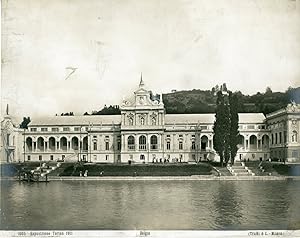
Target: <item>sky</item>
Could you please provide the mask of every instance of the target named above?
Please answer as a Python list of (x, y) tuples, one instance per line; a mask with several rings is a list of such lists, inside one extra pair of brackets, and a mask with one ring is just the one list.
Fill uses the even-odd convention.
[(300, 85), (300, 0), (219, 0), (213, 1), (203, 0), (38, 0), (2, 0), (1, 87), (1, 112), (3, 116), (8, 103), (10, 114), (20, 118), (27, 116), (33, 117), (53, 115), (71, 111), (80, 114), (94, 110), (100, 110), (104, 105), (121, 104), (123, 98), (131, 95), (138, 85), (142, 73), (146, 87), (156, 93), (168, 93), (174, 90), (210, 89), (217, 84), (226, 83), (228, 89), (235, 91), (239, 90), (246, 94), (253, 94), (259, 91), (263, 93), (268, 85), (274, 91), (285, 91), (289, 86), (296, 87)]

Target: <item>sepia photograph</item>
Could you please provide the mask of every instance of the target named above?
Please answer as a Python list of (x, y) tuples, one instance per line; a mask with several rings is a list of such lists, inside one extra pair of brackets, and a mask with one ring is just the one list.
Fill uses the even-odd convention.
[(1, 0), (1, 66), (0, 209), (0, 237), (213, 237), (300, 237), (300, 0), (72, 0)]

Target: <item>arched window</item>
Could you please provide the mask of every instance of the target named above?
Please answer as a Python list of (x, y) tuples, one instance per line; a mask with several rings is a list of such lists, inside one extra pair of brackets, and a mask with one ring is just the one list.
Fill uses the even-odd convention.
[(128, 150), (134, 150), (135, 148), (135, 140), (134, 136), (129, 136), (127, 140), (128, 142)]
[(257, 137), (255, 135), (251, 135), (249, 140), (250, 144), (250, 150), (253, 149), (251, 150), (256, 150), (257, 148)]
[(292, 142), (297, 142), (297, 131), (293, 131), (292, 134)]
[(146, 137), (143, 135), (139, 137), (139, 149), (142, 150), (146, 150)]
[(130, 117), (128, 118), (129, 124), (129, 125), (133, 125), (133, 119), (134, 118)]
[(31, 137), (27, 137), (26, 140), (26, 145), (27, 149), (26, 147), (27, 151), (32, 151), (32, 143), (33, 145), (32, 138)]
[(141, 117), (140, 121), (141, 125), (145, 125), (145, 118), (143, 117)]
[(151, 120), (152, 125), (156, 125), (156, 117), (154, 115)]
[(79, 141), (77, 137), (73, 137), (71, 141), (71, 146), (73, 150), (78, 150), (79, 148)]
[(66, 151), (67, 149), (67, 141), (66, 137), (62, 137), (60, 140), (60, 146), (61, 150), (62, 150)]
[(49, 140), (49, 149), (51, 150), (55, 150), (56, 148), (56, 141), (54, 137), (50, 137)]
[(156, 135), (152, 135), (150, 139), (151, 147), (151, 149), (158, 149), (157, 140), (158, 142), (157, 137)]
[(43, 151), (44, 149), (44, 139), (41, 137), (40, 136), (37, 140), (37, 146), (38, 150), (39, 150)]
[(82, 150), (83, 150), (87, 151), (88, 149), (88, 138), (89, 137), (85, 136), (82, 141)]
[(195, 150), (195, 141), (192, 141), (192, 144), (191, 149), (194, 150)]
[(183, 148), (183, 142), (181, 141), (179, 141), (179, 150), (182, 150)]

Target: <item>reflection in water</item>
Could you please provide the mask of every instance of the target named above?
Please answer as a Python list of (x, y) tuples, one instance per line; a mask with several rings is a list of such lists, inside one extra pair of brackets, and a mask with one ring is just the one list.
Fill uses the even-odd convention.
[(10, 181), (1, 181), (1, 229), (147, 229), (274, 229), (300, 229), (299, 201), (300, 193), (300, 181), (56, 181), (52, 181), (48, 184), (29, 184)]
[(215, 195), (213, 199), (215, 206), (216, 215), (215, 217), (215, 221), (217, 228), (224, 229), (235, 229), (239, 227), (243, 219), (241, 211), (243, 208), (243, 201), (239, 193), (237, 193), (237, 183), (229, 181), (223, 181), (218, 184), (218, 191)]

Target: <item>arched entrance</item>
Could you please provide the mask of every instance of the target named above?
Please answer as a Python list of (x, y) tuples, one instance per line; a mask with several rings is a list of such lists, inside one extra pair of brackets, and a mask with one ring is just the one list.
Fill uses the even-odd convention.
[(51, 151), (55, 150), (55, 146), (56, 142), (54, 137), (50, 137), (49, 140), (49, 148)]
[(27, 138), (26, 139), (26, 150), (28, 151), (32, 151), (32, 139), (33, 138), (29, 137)]
[(204, 151), (205, 151), (208, 143), (208, 137), (204, 135), (204, 136), (201, 137), (201, 150)]

